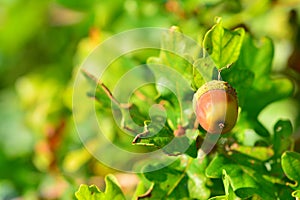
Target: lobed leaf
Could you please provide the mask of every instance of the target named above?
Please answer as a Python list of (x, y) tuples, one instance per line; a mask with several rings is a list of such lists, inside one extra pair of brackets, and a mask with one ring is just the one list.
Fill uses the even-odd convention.
[(206, 34), (203, 41), (203, 46), (214, 62), (216, 67), (219, 69), (221, 69), (228, 66), (235, 62), (238, 58), (240, 53), (240, 50), (242, 45), (243, 39), (245, 32), (243, 28), (238, 28), (232, 31), (228, 30), (223, 27), (221, 18), (218, 18), (216, 23)]
[(199, 58), (194, 61), (194, 72), (193, 70), (194, 78), (194, 86), (197, 88), (201, 87), (205, 82), (208, 82), (214, 79), (214, 77), (216, 69), (214, 62), (210, 57), (206, 57), (202, 58)]
[(75, 194), (76, 198), (79, 200), (98, 200), (103, 199), (103, 193), (99, 190), (97, 186), (93, 185), (90, 186), (82, 184), (83, 185), (80, 185), (79, 189)]
[(287, 177), (291, 180), (295, 182), (295, 183), (291, 185), (293, 187), (297, 189), (300, 189), (300, 184), (299, 186), (300, 178), (300, 154), (296, 152), (287, 151), (282, 154), (281, 161), (282, 168)]
[(188, 158), (183, 156), (178, 159), (172, 164), (164, 168), (156, 170), (154, 169), (160, 168), (158, 164), (152, 164), (144, 167), (148, 171), (152, 169), (153, 171), (145, 173), (144, 174), (145, 177), (154, 184), (147, 196), (141, 197), (138, 199), (203, 199), (208, 199), (210, 192), (206, 185), (207, 178), (205, 177), (204, 172), (207, 162), (206, 160), (200, 161), (197, 159), (186, 159)]
[(112, 175), (110, 174), (105, 177), (106, 188), (105, 191), (105, 199), (123, 200), (125, 200), (124, 194), (123, 194), (122, 190), (121, 190), (116, 178)]
[(263, 38), (259, 40), (252, 38), (249, 34), (245, 34), (239, 58), (234, 65), (231, 66), (230, 70), (225, 71), (222, 74), (224, 79), (229, 82), (236, 89), (239, 100), (239, 105), (248, 113), (250, 118), (256, 118), (259, 113), (264, 107), (270, 103), (292, 95), (293, 87), (292, 82), (286, 78), (278, 78), (274, 79), (270, 77), (274, 52), (274, 47), (270, 38)]
[(293, 92), (293, 85), (290, 79), (284, 77), (278, 78), (274, 78), (270, 76), (272, 67), (272, 63), (274, 52), (274, 47), (270, 38), (263, 38), (259, 40), (252, 38), (249, 34), (245, 34), (240, 54), (238, 60), (233, 64), (229, 70), (222, 71), (222, 78), (227, 81), (236, 89), (239, 101), (239, 105), (242, 109), (242, 116), (245, 117), (249, 124), (251, 124), (251, 129), (254, 129), (256, 133), (264, 137), (270, 136), (270, 134), (264, 126), (259, 122), (257, 118), (259, 114), (265, 107), (271, 103), (291, 96)]
[(293, 197), (300, 198), (300, 190), (297, 190), (293, 192), (292, 195)]
[(222, 178), (225, 189), (225, 195), (226, 199), (230, 200), (234, 200), (238, 198), (237, 197), (233, 190), (232, 185), (231, 187), (231, 182), (230, 178), (227, 173), (226, 170), (223, 170), (222, 173)]
[(273, 183), (270, 182), (264, 178), (263, 178), (262, 174), (265, 174), (266, 172), (261, 162), (251, 157), (246, 156), (240, 153), (233, 153), (227, 156), (223, 155), (218, 155), (213, 159), (209, 165), (206, 170), (206, 175), (211, 178), (221, 178), (224, 170), (226, 171), (231, 186), (236, 195), (242, 198), (249, 198), (255, 194), (259, 196), (264, 199), (275, 199), (276, 197)]
[(81, 185), (79, 189), (75, 194), (76, 198), (79, 200), (105, 200), (109, 199), (120, 200), (125, 200), (125, 197), (122, 191), (121, 190), (119, 185), (116, 179), (113, 175), (110, 174), (105, 177), (105, 179), (106, 187), (105, 192), (101, 192), (98, 188), (97, 186), (93, 185), (89, 186), (85, 185)]

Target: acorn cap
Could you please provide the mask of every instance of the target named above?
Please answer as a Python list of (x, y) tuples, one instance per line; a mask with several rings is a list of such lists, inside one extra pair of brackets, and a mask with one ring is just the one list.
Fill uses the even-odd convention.
[(225, 90), (226, 92), (227, 93), (232, 95), (236, 100), (237, 98), (237, 94), (235, 90), (228, 82), (216, 80), (211, 80), (213, 81), (210, 81), (201, 86), (194, 95), (193, 100), (193, 106), (195, 111), (196, 102), (203, 94), (209, 91), (214, 90)]

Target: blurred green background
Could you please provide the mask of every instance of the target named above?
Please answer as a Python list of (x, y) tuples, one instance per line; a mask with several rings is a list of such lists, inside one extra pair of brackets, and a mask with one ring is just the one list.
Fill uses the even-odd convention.
[[(61, 0), (0, 0), (0, 136), (0, 199), (10, 199), (20, 197), (24, 199), (72, 199), (80, 183), (94, 183), (103, 187), (103, 176), (112, 170), (102, 165), (89, 154), (80, 142), (73, 124), (72, 113), (72, 83), (79, 66), (90, 52), (103, 40), (121, 31), (141, 27), (161, 27), (168, 28), (174, 25), (179, 26), (183, 33), (201, 41), (203, 34), (213, 25), (215, 16), (222, 16), (225, 27), (232, 28), (241, 26), (256, 37), (269, 36), (275, 43), (275, 56), (273, 64), (273, 75), (282, 74), (291, 78), (295, 84), (295, 93), (293, 98), (283, 100), (269, 105), (263, 112), (260, 117), (267, 129), (271, 129), (279, 118), (290, 118), (295, 128), (295, 135), (300, 134), (299, 125), (300, 73), (300, 0), (189, 0), (185, 1), (171, 0), (142, 1), (136, 0), (124, 0), (105, 1), (87, 0), (83, 1)], [(118, 173), (117, 177), (125, 192), (131, 193), (137, 181), (134, 175)], [(300, 147), (296, 144), (296, 149), (300, 152)]]

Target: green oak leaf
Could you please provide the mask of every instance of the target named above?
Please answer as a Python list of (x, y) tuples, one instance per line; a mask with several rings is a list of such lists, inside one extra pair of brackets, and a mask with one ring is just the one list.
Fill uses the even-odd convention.
[(200, 48), (198, 44), (192, 40), (187, 39), (180, 31), (177, 27), (172, 27), (161, 37), (161, 49), (158, 57), (152, 57), (148, 58), (147, 63), (148, 68), (150, 69), (154, 76), (156, 88), (158, 93), (158, 103), (163, 105), (168, 115), (168, 122), (170, 127), (174, 130), (179, 126), (188, 126), (191, 122), (191, 118), (193, 117), (192, 100), (195, 87), (192, 88), (193, 82), (193, 57), (198, 46)]
[(290, 79), (284, 77), (276, 78), (271, 77), (272, 63), (274, 52), (274, 47), (270, 38), (263, 38), (259, 40), (252, 38), (249, 34), (245, 34), (240, 54), (238, 60), (227, 70), (222, 70), (222, 78), (231, 84), (236, 89), (240, 107), (242, 108), (241, 117), (245, 118), (255, 131), (258, 134), (265, 137), (270, 135), (270, 134), (263, 125), (259, 122), (257, 118), (259, 114), (265, 107), (271, 103), (288, 97), (293, 94), (293, 85)]
[(269, 147), (259, 146), (249, 146), (237, 145), (233, 145), (232, 144), (231, 149), (244, 154), (252, 157), (261, 161), (265, 161), (270, 159), (274, 154), (274, 153), (273, 149)]
[(174, 137), (173, 132), (164, 121), (160, 121), (159, 117), (158, 120), (148, 121), (150, 120), (145, 121), (144, 124), (144, 131), (136, 136), (134, 140), (133, 139), (133, 144), (137, 145), (152, 146), (159, 148), (162, 148), (170, 142), (173, 138)]
[(122, 190), (121, 190), (116, 178), (112, 175), (107, 175), (105, 178), (106, 187), (105, 192), (105, 198), (107, 199), (124, 200), (125, 198), (123, 193)]
[(232, 31), (224, 28), (222, 24), (222, 22), (221, 18), (217, 18), (217, 22), (216, 23), (206, 34), (203, 41), (203, 46), (204, 48), (207, 52), (214, 62), (216, 67), (219, 69), (221, 69), (228, 66), (235, 62), (238, 58), (240, 53), (240, 50), (242, 45), (243, 39), (245, 32), (243, 28), (238, 28)]
[(103, 199), (103, 193), (99, 190), (97, 186), (95, 185), (88, 186), (88, 185), (83, 184), (81, 185), (80, 185), (79, 189), (75, 194), (76, 198), (79, 200), (98, 200)]
[[(242, 47), (239, 58), (236, 63), (232, 66), (230, 71), (227, 72), (226, 80), (230, 82), (232, 86), (236, 88), (238, 94), (239, 99), (241, 99), (240, 105), (250, 116), (256, 118), (260, 111), (267, 105), (273, 102), (292, 95), (293, 89), (292, 83), (289, 79), (285, 78), (271, 78), (270, 76), (272, 68), (272, 63), (274, 52), (274, 47), (271, 39), (267, 38), (263, 38), (259, 40), (253, 39), (250, 35), (246, 34), (244, 38), (243, 46)], [(239, 70), (249, 70), (252, 72), (248, 72), (252, 80), (247, 83), (247, 88), (245, 88), (244, 81), (235, 77), (238, 77), (229, 75), (233, 73), (237, 73), (242, 77), (244, 72)], [(252, 73), (254, 75), (250, 75)]]
[(282, 154), (281, 161), (282, 168), (287, 177), (295, 183), (289, 185), (293, 186), (292, 187), (299, 190), (300, 188), (300, 154), (296, 152), (287, 151)]
[(97, 187), (98, 186), (93, 185), (89, 186), (82, 184), (79, 189), (75, 194), (76, 198), (79, 200), (105, 200), (109, 199), (120, 200), (125, 200), (125, 197), (122, 191), (121, 190), (119, 185), (116, 179), (113, 175), (110, 174), (105, 177), (105, 179), (106, 187), (105, 192), (101, 192)]
[(300, 198), (300, 190), (297, 190), (293, 192), (292, 195), (294, 197)]
[(208, 82), (216, 78), (213, 77), (216, 76), (217, 72), (214, 62), (211, 58), (212, 57), (205, 57), (203, 58), (199, 58), (195, 60), (194, 65), (194, 69), (193, 73), (194, 77), (194, 81), (193, 86), (197, 89), (202, 86), (205, 82)]
[[(171, 27), (169, 31), (164, 34), (161, 39), (161, 50), (158, 57), (152, 57), (148, 58), (147, 63), (154, 74), (157, 84), (158, 82), (157, 88), (159, 93), (164, 96), (168, 96), (167, 95), (172, 92), (166, 88), (160, 86), (163, 85), (170, 85), (174, 84), (179, 79), (174, 79), (176, 75), (180, 75), (180, 79), (184, 78), (188, 82), (190, 86), (191, 84), (193, 67), (192, 63), (193, 63), (192, 55), (193, 53), (192, 49), (198, 46), (197, 43), (187, 39), (180, 31), (178, 27)], [(154, 68), (150, 65), (159, 66), (158, 68)]]
[(210, 196), (210, 192), (206, 185), (207, 179), (204, 174), (205, 168), (207, 164), (207, 160), (199, 161), (201, 160), (187, 158), (186, 156), (182, 156), (169, 166), (162, 168), (160, 168), (159, 164), (155, 164), (155, 163), (145, 166), (145, 170), (151, 171), (144, 173), (145, 178), (153, 183), (153, 185), (148, 192), (148, 195), (141, 195), (138, 199), (195, 199), (206, 200)]
[(232, 152), (229, 156), (222, 155), (218, 155), (214, 158), (206, 169), (206, 173), (207, 177), (212, 178), (220, 178), (225, 175), (223, 175), (223, 170), (226, 170), (228, 180), (230, 180), (230, 184), (234, 192), (238, 197), (243, 198), (248, 198), (254, 195), (258, 195), (263, 199), (276, 199), (275, 189), (273, 184), (264, 178), (262, 175), (268, 173), (264, 167), (262, 162), (252, 157), (236, 152)]
[[(165, 109), (168, 114), (168, 118), (170, 119), (170, 125), (174, 130), (179, 124), (186, 127), (190, 122), (191, 113), (193, 113), (192, 106), (193, 91), (191, 87), (191, 83), (188, 82), (186, 78), (183, 77), (181, 73), (180, 73), (174, 69), (161, 64), (153, 64), (148, 63), (148, 67), (150, 68), (153, 73), (155, 77), (156, 87), (160, 96), (157, 100), (163, 105)], [(190, 110), (187, 114), (183, 110)]]
[(184, 153), (184, 154), (188, 155), (193, 158), (196, 158), (197, 156), (197, 152), (198, 150), (196, 144), (196, 139), (198, 135), (198, 130), (190, 129), (186, 129), (185, 131), (185, 135), (177, 137), (174, 137), (172, 141), (166, 146), (163, 149), (166, 154), (173, 155), (179, 155)]
[(226, 170), (223, 170), (222, 173), (222, 178), (225, 190), (226, 199), (231, 200), (235, 200), (237, 197), (233, 190), (232, 185), (231, 187), (231, 182), (230, 178), (227, 174)]

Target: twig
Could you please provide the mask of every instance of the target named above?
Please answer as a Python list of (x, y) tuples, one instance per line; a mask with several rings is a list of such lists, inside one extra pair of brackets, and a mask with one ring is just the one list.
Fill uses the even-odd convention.
[(111, 100), (113, 102), (120, 108), (130, 109), (129, 108), (133, 105), (130, 103), (121, 103), (113, 96), (111, 92), (105, 84), (99, 80), (94, 76), (90, 73), (84, 69), (81, 69), (83, 73), (91, 79), (98, 85), (100, 85), (102, 89)]
[(139, 134), (139, 132), (125, 125), (123, 126), (122, 127), (122, 128), (136, 134)]
[(144, 130), (143, 132), (136, 135), (132, 142), (132, 144), (137, 144), (137, 143), (140, 138), (145, 136), (149, 134), (150, 133), (149, 130)]

